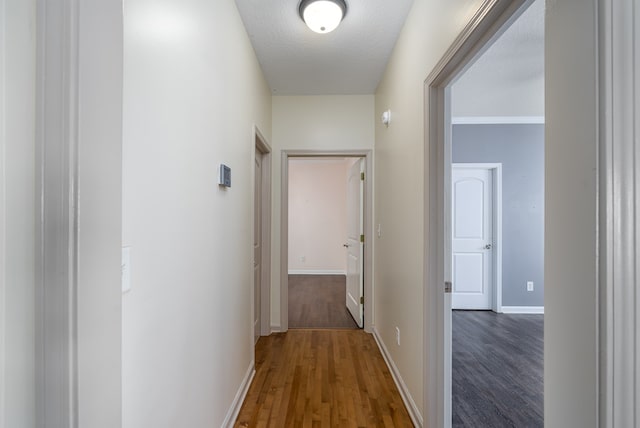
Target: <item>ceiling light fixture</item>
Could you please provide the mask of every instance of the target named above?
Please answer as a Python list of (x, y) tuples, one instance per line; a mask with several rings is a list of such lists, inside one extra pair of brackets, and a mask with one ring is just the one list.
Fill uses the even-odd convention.
[(309, 28), (314, 32), (323, 34), (331, 32), (339, 25), (347, 11), (347, 6), (344, 0), (302, 0), (299, 6), (299, 15)]

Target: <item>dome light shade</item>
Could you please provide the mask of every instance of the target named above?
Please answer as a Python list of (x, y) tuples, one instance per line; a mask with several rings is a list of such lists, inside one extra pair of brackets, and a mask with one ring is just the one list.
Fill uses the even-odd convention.
[(299, 7), (299, 14), (308, 27), (313, 31), (317, 33), (328, 33), (334, 30), (340, 23), (346, 13), (347, 6), (344, 0), (302, 0)]

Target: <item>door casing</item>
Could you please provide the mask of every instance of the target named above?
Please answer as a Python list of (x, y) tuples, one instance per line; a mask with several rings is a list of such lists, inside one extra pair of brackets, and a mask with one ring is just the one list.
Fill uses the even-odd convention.
[[(271, 307), (270, 303), (271, 287), (271, 175), (272, 150), (266, 139), (260, 131), (258, 127), (254, 125), (253, 130), (256, 152), (261, 153), (262, 159), (262, 172), (261, 189), (253, 189), (262, 193), (261, 201), (262, 207), (261, 214), (261, 248), (260, 297), (260, 336), (268, 336), (271, 332)], [(255, 304), (254, 287), (252, 287), (251, 298), (251, 314), (255, 314), (253, 306)], [(252, 167), (256, 160), (252, 159)], [(255, 206), (253, 211), (255, 216)]]

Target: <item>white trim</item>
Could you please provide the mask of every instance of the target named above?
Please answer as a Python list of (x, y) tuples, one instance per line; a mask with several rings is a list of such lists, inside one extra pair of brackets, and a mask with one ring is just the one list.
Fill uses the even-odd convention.
[(472, 64), (474, 58), (487, 48), (499, 35), (534, 0), (485, 0), (475, 14), (425, 80), (424, 84), (425, 140), (424, 161), (428, 171), (424, 176), (424, 250), (427, 257), (423, 272), (425, 280), (423, 297), (424, 317), (424, 413), (427, 418), (427, 426), (449, 428), (451, 423), (451, 295), (444, 292), (445, 281), (450, 281), (451, 261), (446, 259), (451, 243), (450, 222), (446, 210), (450, 209), (451, 124), (450, 109), (450, 85), (458, 75)]
[(6, 146), (6, 92), (6, 48), (5, 44), (6, 40), (6, 4), (5, 0), (0, 0), (0, 116), (0, 428), (5, 428), (6, 420), (5, 416), (6, 384), (5, 378), (6, 374), (6, 323), (5, 316), (6, 312), (5, 308), (6, 290), (6, 198), (6, 172), (5, 168)]
[(281, 327), (280, 325), (276, 325), (272, 324), (270, 327), (270, 334), (279, 333), (283, 332)]
[(62, 426), (75, 426), (78, 422), (77, 305), (77, 196), (78, 97), (80, 83), (78, 74), (79, 24), (79, 8), (77, 0), (71, 0), (52, 7), (44, 0), (37, 1), (36, 139), (36, 183), (38, 220), (36, 234), (36, 324), (36, 425), (45, 426), (48, 421), (56, 421)]
[(252, 361), (242, 381), (231, 405), (221, 426), (223, 428), (233, 427), (252, 382), (256, 372), (255, 369), (254, 361)]
[(599, 37), (600, 102), (599, 107), (600, 139), (599, 166), (599, 288), (599, 396), (599, 424), (604, 428), (640, 426), (640, 347), (640, 294), (637, 287), (640, 282), (640, 187), (638, 180), (640, 162), (640, 8), (637, 3), (623, 0), (600, 0), (598, 17)]
[(502, 306), (502, 310), (501, 313), (506, 314), (544, 314), (544, 306)]
[(289, 275), (346, 275), (346, 270), (302, 270), (290, 269), (288, 272)]
[(424, 421), (422, 416), (414, 400), (395, 363), (378, 332), (374, 325), (372, 332), (375, 340), (388, 367), (411, 419), (415, 427), (423, 427)]
[(364, 222), (365, 237), (364, 254), (364, 292), (365, 296), (364, 311), (364, 331), (370, 332), (373, 325), (375, 306), (373, 288), (373, 238), (374, 234), (373, 223), (373, 180), (374, 176), (373, 165), (373, 151), (369, 149), (361, 150), (337, 150), (333, 151), (313, 150), (281, 150), (281, 194), (280, 243), (280, 324), (281, 332), (286, 332), (288, 328), (288, 275), (283, 274), (289, 272), (288, 259), (288, 162), (290, 157), (325, 158), (331, 157), (346, 158), (365, 158), (365, 199)]
[(122, 5), (115, 2), (86, 2), (79, 0), (54, 1), (37, 0), (36, 149), (38, 211), (36, 269), (36, 426), (45, 426), (53, 422), (59, 426), (118, 426), (121, 418), (121, 293), (119, 289), (121, 250), (122, 23)]
[(452, 125), (463, 124), (544, 124), (545, 120), (544, 116), (454, 116), (451, 120)]
[(495, 248), (493, 260), (492, 291), (492, 310), (498, 313), (502, 312), (502, 298), (503, 294), (502, 279), (502, 261), (503, 263), (502, 250), (503, 246), (502, 237), (502, 210), (503, 206), (502, 183), (502, 163), (452, 163), (452, 169), (487, 169), (492, 171), (493, 185), (493, 204), (492, 208), (493, 212), (493, 223), (492, 225), (494, 234), (493, 243)]
[[(261, 239), (262, 241), (261, 264), (260, 327), (260, 332), (261, 336), (268, 336), (270, 333), (271, 313), (271, 292), (272, 288), (271, 279), (271, 267), (272, 257), (271, 246), (272, 240), (271, 228), (272, 212), (271, 208), (272, 198), (272, 150), (268, 142), (255, 123), (252, 132), (255, 149), (253, 152), (251, 168), (255, 174), (254, 158), (256, 149), (262, 153), (262, 190), (263, 194), (262, 203), (263, 208), (262, 215)], [(252, 308), (251, 314), (254, 314), (253, 307), (255, 301), (252, 288), (251, 304)], [(253, 242), (250, 253), (253, 254)], [(251, 201), (256, 201), (254, 197)], [(254, 227), (255, 221), (251, 226)], [(255, 214), (255, 206), (253, 212)]]

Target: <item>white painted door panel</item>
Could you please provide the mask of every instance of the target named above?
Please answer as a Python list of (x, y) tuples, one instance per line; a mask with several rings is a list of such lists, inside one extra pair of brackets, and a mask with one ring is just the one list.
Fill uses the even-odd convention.
[(472, 168), (458, 167), (454, 165), (452, 171), (452, 268), (453, 284), (452, 309), (492, 309), (492, 294), (493, 218), (492, 214), (493, 200), (492, 170), (485, 168)]
[(362, 257), (364, 244), (361, 241), (360, 237), (363, 233), (363, 182), (361, 176), (363, 165), (361, 158), (350, 167), (347, 179), (347, 257), (346, 300), (346, 305), (352, 316), (361, 329), (363, 326), (363, 304), (360, 303), (363, 296), (363, 262)]

